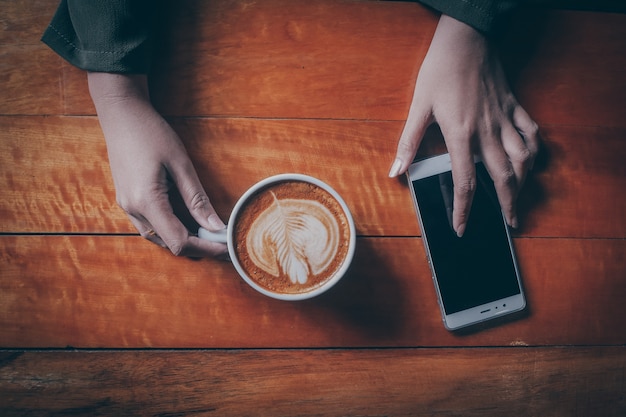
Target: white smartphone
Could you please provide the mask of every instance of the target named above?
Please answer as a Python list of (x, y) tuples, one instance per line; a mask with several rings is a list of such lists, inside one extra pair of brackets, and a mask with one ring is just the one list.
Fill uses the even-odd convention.
[(455, 330), (523, 310), (526, 304), (516, 259), (509, 230), (499, 205), (493, 184), (482, 162), (476, 158), (477, 185), (468, 222), (463, 236), (459, 238), (452, 227), (453, 187), (449, 153), (414, 162), (408, 172), (409, 182), (422, 232), (422, 237), (432, 274), (445, 327), (449, 330)]

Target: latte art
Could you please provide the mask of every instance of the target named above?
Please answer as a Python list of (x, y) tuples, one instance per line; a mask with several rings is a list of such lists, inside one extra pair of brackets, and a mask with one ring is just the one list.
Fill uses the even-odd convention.
[(338, 249), (340, 232), (338, 224), (330, 210), (317, 201), (302, 199), (290, 199), (278, 200), (273, 192), (274, 203), (263, 211), (251, 225), (246, 244), (251, 261), (264, 271), (276, 277), (286, 275), (293, 283), (305, 284), (311, 275), (317, 275), (326, 269), (332, 261)]
[(308, 182), (293, 180), (289, 180), (273, 184), (258, 191), (240, 210), (235, 221), (234, 239), (236, 243), (235, 252), (239, 264), (249, 278), (257, 284), (273, 293), (290, 294), (306, 293), (320, 287), (327, 281), (333, 278), (343, 265), (348, 255), (351, 239), (351, 227), (346, 214), (341, 205), (329, 192), (318, 186)]

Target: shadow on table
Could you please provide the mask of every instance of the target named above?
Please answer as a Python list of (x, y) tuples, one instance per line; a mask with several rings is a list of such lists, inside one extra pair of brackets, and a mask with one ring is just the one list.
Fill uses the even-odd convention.
[(399, 278), (393, 275), (394, 268), (389, 265), (387, 260), (375, 248), (374, 239), (358, 238), (354, 262), (347, 274), (336, 286), (327, 293), (310, 302), (321, 308), (325, 309), (333, 317), (345, 324), (347, 331), (354, 331), (361, 332), (363, 337), (371, 339), (373, 343), (387, 343), (398, 337), (405, 325), (407, 314), (407, 302), (406, 293), (401, 286)]

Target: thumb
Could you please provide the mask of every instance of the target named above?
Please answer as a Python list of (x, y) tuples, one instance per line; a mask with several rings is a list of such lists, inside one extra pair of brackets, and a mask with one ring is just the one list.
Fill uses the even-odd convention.
[(399, 140), (397, 147), (396, 156), (389, 173), (390, 178), (396, 177), (406, 172), (414, 158), (427, 128), (431, 122), (430, 117), (428, 112), (419, 111), (414, 103), (411, 107), (408, 117)]

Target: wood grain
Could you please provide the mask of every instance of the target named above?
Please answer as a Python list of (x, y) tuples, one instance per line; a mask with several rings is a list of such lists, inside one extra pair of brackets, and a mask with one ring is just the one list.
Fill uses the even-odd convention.
[[(389, 5), (373, 2), (329, 3), (325, 5), (305, 6), (306, 14), (299, 11), (304, 5), (300, 2), (288, 2), (279, 9), (272, 3), (247, 7), (226, 3), (211, 6), (194, 3), (190, 8), (198, 13), (182, 12), (172, 14), (174, 28), (183, 27), (190, 29), (168, 35), (173, 46), (165, 49), (156, 66), (153, 85), (155, 100), (165, 113), (175, 115), (221, 115), (225, 116), (405, 120), (412, 93), (412, 86), (432, 33), (435, 19), (418, 5), (410, 3)], [(623, 15), (535, 11), (519, 18), (502, 49), (516, 52), (508, 67), (521, 102), (539, 122), (599, 126), (623, 126), (621, 115), (626, 111), (625, 40)], [(604, 107), (588, 106), (599, 100), (611, 104)], [(237, 23), (251, 21), (248, 15), (253, 13), (255, 17), (253, 25)], [(534, 27), (533, 36), (529, 38), (527, 27)], [(85, 106), (70, 106), (80, 112)], [(337, 16), (352, 16), (338, 21)], [(69, 99), (80, 95), (68, 94)]]
[(40, 39), (54, 12), (57, 2), (48, 0), (33, 0), (27, 8), (19, 2), (8, 0), (0, 0), (0, 26), (2, 30), (0, 34), (0, 89), (2, 96), (0, 100), (0, 114), (60, 114), (64, 113), (62, 62), (61, 58), (51, 53)]
[(360, 350), (260, 350), (157, 352), (120, 351), (114, 352), (47, 352), (3, 353), (0, 371), (0, 413), (6, 417), (30, 415), (37, 416), (149, 415), (154, 416), (321, 416), (478, 416), (493, 415), (622, 417), (626, 412), (623, 375), (626, 369), (626, 347), (598, 347), (594, 348), (516, 348)]
[(0, 117), (0, 187), (3, 196), (0, 205), (0, 231), (13, 233), (24, 232), (109, 233), (132, 232), (132, 226), (115, 204), (115, 195), (108, 164), (105, 144), (96, 118), (22, 117), (10, 117)]
[(61, 68), (61, 58), (50, 55), (39, 46), (22, 45), (13, 47), (3, 47), (0, 51), (0, 88), (2, 92), (2, 98), (0, 102), (0, 114), (59, 114), (64, 113), (62, 93), (63, 78), (60, 72), (50, 71), (51, 68)]
[[(522, 226), (514, 239), (529, 305), (523, 315), (464, 333), (448, 333), (442, 325), (412, 203), (404, 181), (388, 180), (387, 173), (411, 98), (413, 85), (438, 19), (437, 15), (411, 2), (271, 0), (261, 2), (184, 0), (171, 5), (167, 29), (161, 35), (151, 81), (154, 101), (178, 130), (219, 213), (226, 218), (239, 195), (257, 180), (278, 172), (299, 171), (323, 178), (344, 196), (354, 214), (359, 235), (355, 264), (342, 283), (322, 297), (297, 304), (270, 300), (247, 287), (227, 262), (178, 258), (140, 238), (116, 202), (103, 140), (87, 90), (85, 73), (67, 64), (38, 40), (56, 8), (57, 0), (0, 1), (0, 303), (0, 416), (152, 415), (166, 417), (190, 415), (272, 415), (598, 416), (625, 416), (626, 320), (626, 197), (626, 147), (626, 14), (531, 10), (517, 15), (499, 44), (507, 74), (519, 100), (540, 125), (545, 147), (520, 198)], [(420, 150), (422, 156), (443, 151), (441, 138), (434, 128)], [(71, 346), (98, 350), (30, 350)]]
[[(437, 16), (414, 3), (357, 1), (349, 2), (324, 1), (316, 3), (278, 0), (255, 3), (187, 0), (168, 13), (169, 29), (163, 34), (155, 64), (152, 85), (156, 103), (166, 114), (185, 116), (222, 116), (405, 120), (412, 94), (413, 83), (435, 27)], [(540, 124), (555, 124), (626, 127), (622, 116), (626, 111), (626, 32), (626, 15), (620, 14), (533, 9), (519, 15), (511, 24), (507, 37), (501, 41), (506, 66), (519, 100)], [(84, 72), (62, 64), (44, 45), (36, 43), (52, 15), (55, 2), (43, 1), (38, 13), (4, 2), (10, 9), (3, 21), (9, 29), (1, 39), (6, 40), (0, 85), (12, 100), (0, 102), (0, 114), (95, 114), (87, 91)], [(29, 48), (19, 47), (19, 42), (33, 45)]]
[(626, 265), (626, 240), (516, 238), (515, 244), (529, 304), (527, 313), (515, 321), (469, 334), (452, 334), (443, 327), (423, 247), (420, 238), (359, 238), (353, 268), (337, 287), (319, 298), (299, 303), (287, 303), (270, 299), (247, 287), (227, 261), (175, 259), (167, 251), (137, 237), (93, 236), (2, 236), (0, 240), (0, 339), (4, 347), (160, 347), (164, 348), (229, 347), (472, 346), (540, 345), (605, 345), (626, 343), (626, 282), (622, 279)]
[[(164, 36), (166, 45), (155, 69), (155, 100), (165, 113), (181, 115), (204, 115), (211, 114), (264, 117), (353, 119), (394, 119), (403, 118), (412, 93), (411, 85), (417, 73), (416, 63), (425, 55), (437, 22), (437, 15), (415, 4), (399, 2), (392, 7), (382, 2), (292, 1), (278, 1), (251, 4), (224, 2), (208, 5), (200, 1), (191, 1), (187, 11), (177, 7), (170, 15), (172, 24)], [(184, 32), (176, 29), (180, 27), (190, 28)]]
[[(415, 236), (420, 234), (415, 213), (405, 181), (386, 178), (395, 150), (396, 138), (402, 128), (399, 122), (334, 121), (328, 120), (177, 119), (171, 121), (185, 143), (203, 183), (218, 212), (226, 220), (238, 197), (254, 183), (270, 175), (285, 172), (299, 172), (313, 175), (327, 182), (345, 198), (355, 218), (358, 233), (367, 236)], [(122, 211), (117, 207), (102, 134), (95, 118), (73, 117), (0, 117), (0, 188), (4, 191), (0, 204), (0, 231), (15, 233), (134, 233), (134, 229)], [(626, 168), (622, 157), (626, 151), (626, 129), (558, 126), (547, 126), (543, 128), (544, 149), (520, 198), (519, 208), (522, 226), (516, 235), (540, 237), (621, 238), (626, 237), (626, 200), (622, 191), (626, 188)], [(444, 151), (440, 137), (432, 133), (420, 152), (424, 156)]]

